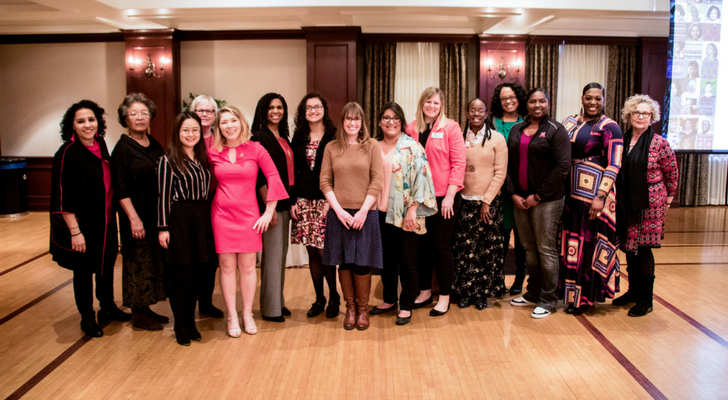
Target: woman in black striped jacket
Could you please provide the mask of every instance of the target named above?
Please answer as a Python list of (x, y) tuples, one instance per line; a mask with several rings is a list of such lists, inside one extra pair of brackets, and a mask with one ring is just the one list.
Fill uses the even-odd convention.
[(212, 233), (209, 191), (211, 179), (211, 171), (206, 152), (206, 147), (201, 138), (201, 124), (199, 116), (192, 112), (184, 112), (176, 118), (172, 137), (166, 153), (159, 161), (157, 170), (158, 180), (158, 224), (160, 245), (167, 250), (165, 255), (166, 269), (170, 278), (170, 303), (174, 317), (174, 329), (177, 341), (180, 345), (189, 346), (191, 340), (200, 341), (201, 336), (195, 325), (195, 315), (198, 275), (202, 266), (214, 257), (215, 252)]

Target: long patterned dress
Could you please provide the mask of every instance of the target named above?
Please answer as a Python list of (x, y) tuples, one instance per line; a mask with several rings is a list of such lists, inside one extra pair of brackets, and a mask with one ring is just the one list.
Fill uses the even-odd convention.
[[(565, 302), (574, 304), (577, 308), (585, 304), (592, 305), (596, 302), (604, 302), (606, 298), (613, 298), (615, 292), (619, 292), (619, 261), (617, 256), (616, 209), (616, 178), (620, 168), (623, 148), (622, 130), (615, 121), (605, 116), (592, 121), (582, 122), (577, 120), (577, 115), (566, 117), (563, 125), (567, 129), (572, 145), (572, 164), (567, 182), (567, 194), (562, 220), (561, 250), (560, 255), (563, 293)], [(604, 209), (598, 217), (593, 220), (588, 220), (592, 201), (599, 190), (607, 192)]]

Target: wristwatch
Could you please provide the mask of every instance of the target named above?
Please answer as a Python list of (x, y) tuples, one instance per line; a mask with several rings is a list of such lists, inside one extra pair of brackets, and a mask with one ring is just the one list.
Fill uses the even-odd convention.
[(597, 198), (601, 200), (605, 200), (606, 198), (606, 196), (601, 194), (597, 194)]

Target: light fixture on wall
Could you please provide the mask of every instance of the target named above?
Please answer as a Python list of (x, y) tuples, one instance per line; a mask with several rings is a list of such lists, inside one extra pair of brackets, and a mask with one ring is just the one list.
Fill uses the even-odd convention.
[[(160, 60), (159, 74), (156, 73), (156, 66), (154, 62), (152, 62), (150, 53), (147, 55), (146, 67), (144, 71), (144, 75), (148, 78), (161, 78), (161, 76), (164, 71), (164, 66), (170, 62), (166, 57), (162, 57)], [(142, 61), (136, 59), (130, 56), (128, 60), (129, 64), (129, 70), (131, 73), (132, 77), (137, 78), (141, 76), (134, 76), (135, 66), (142, 66)]]
[[(508, 75), (508, 71), (509, 72), (513, 69), (512, 65), (506, 64), (502, 56), (500, 62), (498, 65), (498, 73), (490, 77), (495, 79), (496, 75), (501, 79), (505, 79)], [(492, 60), (488, 58), (486, 62), (487, 64), (487, 70), (489, 73), (492, 72)], [(515, 70), (516, 74), (520, 73), (520, 68), (521, 64), (520, 60), (516, 60)]]

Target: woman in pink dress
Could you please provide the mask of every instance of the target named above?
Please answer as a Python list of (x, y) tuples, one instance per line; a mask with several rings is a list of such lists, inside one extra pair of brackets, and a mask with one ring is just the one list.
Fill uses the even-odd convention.
[[(257, 328), (253, 318), (252, 309), (256, 286), (255, 253), (262, 249), (262, 241), (261, 234), (268, 228), (278, 200), (286, 199), (288, 196), (275, 166), (269, 155), (260, 144), (250, 141), (251, 133), (248, 122), (239, 109), (231, 105), (221, 109), (217, 117), (214, 144), (209, 150), (209, 156), (218, 185), (217, 190), (212, 206), (212, 224), (216, 250), (219, 255), (221, 271), (220, 280), (222, 292), (228, 311), (228, 335), (235, 338), (240, 336), (241, 332), (236, 307), (236, 269), (240, 271), (240, 282), (243, 301), (243, 320), (246, 334), (257, 334)], [(261, 215), (258, 210), (256, 195), (256, 179), (260, 168), (267, 180), (268, 189), (265, 212)]]

